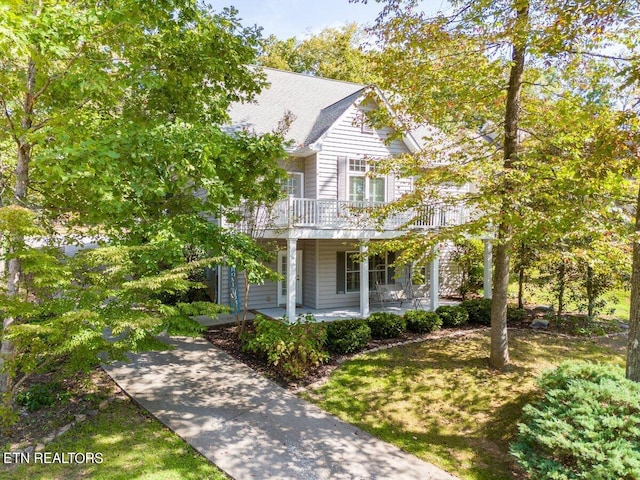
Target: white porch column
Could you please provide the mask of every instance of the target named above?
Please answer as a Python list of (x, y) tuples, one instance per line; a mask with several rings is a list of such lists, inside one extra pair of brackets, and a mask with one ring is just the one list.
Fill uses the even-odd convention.
[(360, 246), (361, 261), (360, 264), (360, 314), (362, 318), (367, 318), (369, 315), (369, 263), (367, 254), (368, 252), (368, 245), (363, 242)]
[(483, 239), (484, 247), (484, 263), (483, 261), (484, 269), (483, 279), (484, 299), (491, 299), (492, 297), (492, 243), (491, 239)]
[(297, 274), (296, 255), (297, 239), (287, 238), (287, 269), (286, 282), (287, 287), (286, 289), (287, 293), (286, 312), (287, 320), (290, 324), (296, 320), (296, 286)]
[(436, 244), (433, 249), (434, 256), (432, 260), (429, 265), (430, 281), (430, 296), (429, 300), (430, 310), (434, 311), (438, 308), (439, 304), (439, 246), (440, 245)]

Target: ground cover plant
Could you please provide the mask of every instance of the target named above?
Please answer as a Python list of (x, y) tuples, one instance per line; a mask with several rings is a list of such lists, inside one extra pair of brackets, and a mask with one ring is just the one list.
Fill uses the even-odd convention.
[(523, 475), (509, 453), (509, 444), (515, 437), (523, 406), (534, 398), (536, 393), (536, 378), (542, 371), (569, 359), (581, 359), (623, 365), (626, 338), (581, 339), (542, 334), (528, 330), (511, 330), (512, 366), (503, 373), (488, 368), (487, 356), (489, 336), (487, 331), (459, 332), (464, 336), (434, 338), (418, 343), (362, 355), (344, 363), (333, 372), (327, 383), (304, 395), (326, 410), (382, 439), (391, 443), (464, 479), (478, 480), (519, 478)]

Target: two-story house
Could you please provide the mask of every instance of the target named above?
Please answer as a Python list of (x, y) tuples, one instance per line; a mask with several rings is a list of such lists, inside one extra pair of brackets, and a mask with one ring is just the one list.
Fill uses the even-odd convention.
[[(295, 318), (296, 305), (316, 310), (331, 309), (356, 309), (362, 317), (368, 316), (375, 285), (407, 282), (407, 269), (392, 266), (394, 254), (369, 256), (367, 261), (359, 262), (359, 255), (367, 255), (367, 243), (399, 236), (408, 217), (388, 218), (382, 226), (377, 226), (368, 218), (367, 209), (396, 199), (413, 188), (412, 178), (398, 178), (393, 175), (375, 175), (375, 160), (414, 151), (420, 148), (420, 138), (412, 134), (386, 143), (392, 132), (390, 128), (372, 128), (366, 119), (366, 111), (372, 108), (388, 108), (382, 94), (374, 87), (265, 68), (270, 86), (264, 89), (254, 103), (232, 105), (230, 112), (232, 129), (249, 129), (259, 133), (272, 132), (287, 113), (291, 124), (286, 136), (292, 141), (282, 165), (289, 174), (286, 186), (287, 197), (275, 205), (262, 225), (260, 237), (276, 246), (275, 264), (269, 266), (282, 274), (284, 280), (251, 286), (249, 309), (278, 309), (290, 319)], [(441, 247), (439, 256), (426, 268), (430, 294), (429, 308), (436, 309), (439, 295), (452, 293), (456, 266), (449, 260), (446, 245)], [(436, 228), (465, 221), (466, 212), (460, 208), (444, 208), (428, 211), (410, 228)], [(230, 277), (221, 272), (218, 278), (219, 303), (231, 303)]]

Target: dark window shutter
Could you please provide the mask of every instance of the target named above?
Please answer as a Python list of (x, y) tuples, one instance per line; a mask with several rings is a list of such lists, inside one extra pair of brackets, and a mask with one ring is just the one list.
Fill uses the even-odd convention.
[(337, 172), (338, 176), (337, 183), (337, 199), (343, 201), (348, 200), (348, 187), (347, 185), (348, 181), (347, 168), (348, 170), (347, 160), (347, 156), (337, 156)]
[[(387, 271), (387, 284), (394, 284), (395, 282), (395, 267), (389, 266), (388, 265)], [(395, 252), (388, 252), (387, 255), (387, 265), (392, 264), (395, 260), (396, 256)]]
[(346, 277), (346, 256), (345, 252), (337, 252), (336, 282), (336, 294), (344, 294), (346, 289), (345, 283)]

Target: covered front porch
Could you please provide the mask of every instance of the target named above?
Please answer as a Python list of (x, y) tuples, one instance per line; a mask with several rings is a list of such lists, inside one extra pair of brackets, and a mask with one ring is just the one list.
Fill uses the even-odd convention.
[[(297, 306), (295, 316), (310, 314), (318, 321), (330, 321), (357, 318), (361, 317), (360, 309), (356, 308), (318, 309)], [(410, 299), (408, 302), (404, 302), (401, 307), (399, 304), (392, 305), (376, 306), (370, 307), (369, 313), (378, 312), (389, 312), (401, 315), (410, 310), (417, 308), (426, 310), (430, 310), (428, 303), (421, 306), (415, 306)], [(256, 310), (256, 313), (274, 319), (283, 318), (287, 313), (285, 307), (278, 307), (274, 308), (260, 309)], [(459, 301), (441, 298), (437, 301), (439, 305), (457, 305)]]
[[(353, 292), (356, 296), (359, 288), (359, 307), (343, 307), (314, 309), (298, 306), (303, 303), (297, 296), (297, 285), (301, 276), (298, 263), (298, 239), (290, 236), (286, 239), (286, 248), (282, 260), (286, 265), (284, 282), (287, 290), (283, 296), (283, 307), (265, 308), (259, 309), (260, 313), (275, 318), (280, 318), (284, 316), (292, 322), (300, 313), (311, 313), (319, 319), (360, 318), (367, 318), (372, 311), (377, 311), (373, 306), (371, 300), (371, 291), (376, 289), (379, 284), (370, 285), (369, 274), (369, 261), (362, 261), (353, 269), (359, 272), (359, 284)], [(401, 313), (409, 309), (418, 308), (435, 311), (441, 303), (440, 292), (439, 257), (439, 246), (435, 246), (432, 259), (427, 268), (429, 275), (428, 295), (416, 302), (411, 297), (407, 298), (400, 304), (380, 304), (379, 311), (392, 311), (396, 309)], [(490, 239), (484, 239), (484, 290), (485, 298), (491, 298), (492, 274), (492, 247)], [(360, 241), (359, 248), (360, 259), (368, 259), (368, 241)], [(326, 297), (326, 304), (331, 305), (330, 297)]]

